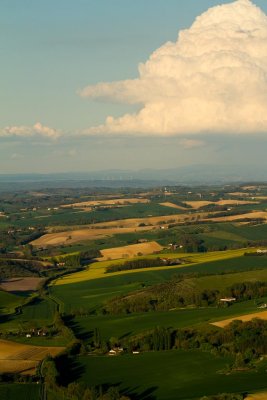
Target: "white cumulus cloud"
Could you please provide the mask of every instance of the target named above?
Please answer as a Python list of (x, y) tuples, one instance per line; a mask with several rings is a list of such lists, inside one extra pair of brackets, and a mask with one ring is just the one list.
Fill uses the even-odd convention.
[(249, 0), (238, 0), (232, 3), (214, 7), (198, 17), (189, 29), (180, 31), (176, 42), (167, 42), (150, 56), (147, 62), (139, 64), (139, 78), (135, 79), (94, 85), (86, 87), (79, 93), (83, 97), (140, 105), (140, 111), (117, 118), (109, 116), (103, 125), (90, 128), (85, 132), (89, 134), (106, 133), (171, 135), (205, 133), (254, 133), (267, 132), (267, 15)]
[(39, 121), (35, 125), (31, 126), (8, 126), (2, 129), (0, 129), (0, 137), (31, 137), (38, 136), (45, 137), (51, 139), (57, 139), (61, 134), (61, 132), (53, 128), (42, 125)]

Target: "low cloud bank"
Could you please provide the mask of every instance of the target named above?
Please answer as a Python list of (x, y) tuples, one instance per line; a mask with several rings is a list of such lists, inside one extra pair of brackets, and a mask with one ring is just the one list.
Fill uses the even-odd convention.
[(35, 125), (31, 126), (9, 126), (2, 129), (0, 129), (0, 137), (32, 137), (39, 136), (44, 137), (50, 139), (56, 139), (61, 136), (61, 132), (53, 128), (42, 125), (41, 123), (37, 122)]

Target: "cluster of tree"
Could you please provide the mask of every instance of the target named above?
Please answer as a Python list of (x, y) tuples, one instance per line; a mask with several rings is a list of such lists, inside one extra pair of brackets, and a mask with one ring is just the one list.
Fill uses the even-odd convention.
[(59, 257), (56, 259), (55, 260), (56, 265), (61, 263), (65, 265), (63, 266), (74, 268), (79, 268), (81, 265), (81, 258), (79, 253), (75, 253), (77, 254), (73, 254), (67, 255), (63, 257)]
[(119, 264), (113, 264), (108, 267), (107, 266), (106, 273), (111, 273), (119, 271), (123, 271), (137, 269), (147, 268), (163, 266), (164, 264), (163, 260), (160, 257), (153, 259), (139, 259), (128, 261), (123, 262), (125, 263)]
[(231, 286), (227, 291), (231, 297), (233, 297), (237, 299), (238, 300), (249, 300), (253, 298), (258, 298), (265, 297), (267, 294), (267, 282), (263, 281), (258, 281), (254, 282), (247, 282), (237, 283)]
[(94, 248), (86, 251), (81, 252), (80, 255), (81, 263), (83, 264), (92, 260), (96, 258), (101, 257), (101, 254), (99, 250)]
[(267, 321), (257, 319), (248, 322), (234, 321), (222, 330), (213, 329), (199, 330), (192, 328), (173, 330), (175, 329), (158, 328), (130, 339), (128, 345), (132, 348), (142, 351), (151, 351), (175, 349), (181, 349), (185, 350), (194, 349), (199, 349), (205, 351), (210, 351), (215, 354), (234, 356), (233, 368), (237, 368), (249, 366), (252, 361), (257, 359), (267, 353)]
[[(105, 390), (101, 387), (95, 387), (89, 388), (83, 383), (76, 382), (75, 380), (64, 385), (61, 384), (61, 373), (65, 373), (58, 366), (57, 360), (50, 357), (47, 357), (43, 362), (41, 370), (46, 388), (47, 392), (56, 396), (60, 399), (71, 400), (131, 400), (128, 396), (121, 395), (117, 388), (112, 386)], [(67, 362), (67, 368), (70, 364), (70, 360), (65, 358), (63, 359)], [(70, 376), (67, 378), (71, 379)]]
[(26, 261), (28, 262), (21, 260), (3, 260), (2, 258), (0, 266), (0, 279), (15, 277), (30, 276), (40, 276), (40, 272), (45, 269), (42, 267), (38, 261)]
[(246, 396), (242, 394), (238, 394), (224, 393), (225, 394), (221, 394), (209, 396), (205, 396), (200, 399), (201, 400), (243, 400), (245, 397)]
[(190, 253), (193, 252), (205, 252), (208, 250), (203, 239), (199, 238), (198, 235), (190, 234), (183, 234), (179, 239), (179, 244), (183, 246), (183, 251)]
[(220, 296), (220, 292), (217, 290), (199, 290), (187, 284), (186, 281), (170, 281), (147, 288), (125, 295), (116, 297), (107, 301), (104, 305), (103, 309), (104, 313), (116, 314), (155, 311), (166, 311), (175, 308), (180, 308), (191, 305), (194, 305), (198, 307), (208, 306), (216, 304)]
[(23, 375), (16, 373), (0, 373), (0, 383), (31, 383), (37, 380), (37, 378), (30, 375)]
[[(233, 208), (233, 209), (220, 212), (212, 214), (208, 214), (207, 218), (213, 218), (229, 216), (239, 215), (248, 214), (252, 212), (252, 210), (248, 210), (244, 211), (245, 210), (239, 209)], [(244, 219), (246, 219), (245, 217)]]
[(44, 234), (44, 230), (43, 228), (39, 226), (35, 228), (34, 232), (30, 231), (28, 227), (26, 228), (21, 228), (9, 227), (8, 229), (0, 231), (0, 251), (4, 254), (18, 246), (22, 246), (43, 235)]
[[(245, 251), (244, 256), (248, 257), (252, 256), (250, 257), (256, 257), (267, 256), (267, 252), (261, 251), (263, 252), (246, 252)], [(256, 243), (260, 246), (265, 246), (267, 245), (267, 241), (264, 241), (264, 243), (265, 244), (258, 244), (258, 242)], [(255, 242), (253, 242), (252, 245), (255, 246)], [(261, 242), (262, 243), (263, 243), (263, 241)]]
[(104, 303), (103, 312), (110, 314), (127, 314), (140, 312), (159, 311), (165, 311), (176, 308), (181, 308), (189, 306), (201, 307), (216, 306), (222, 306), (220, 299), (226, 297), (234, 297), (239, 301), (243, 301), (267, 296), (267, 283), (263, 281), (237, 283), (224, 290), (208, 289), (201, 290), (187, 282), (187, 279), (179, 279), (179, 276), (177, 281), (175, 279), (124, 295), (113, 298)]
[(54, 257), (53, 260), (54, 265), (56, 266), (60, 264), (64, 265), (65, 267), (78, 268), (88, 263), (95, 258), (100, 256), (101, 255), (98, 249), (92, 249), (87, 251), (74, 253), (75, 254), (70, 254), (62, 256)]

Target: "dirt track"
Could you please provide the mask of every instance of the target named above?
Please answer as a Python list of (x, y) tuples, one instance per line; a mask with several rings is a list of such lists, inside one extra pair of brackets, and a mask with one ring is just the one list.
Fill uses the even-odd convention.
[(258, 204), (258, 202), (256, 201), (252, 201), (238, 200), (232, 199), (234, 200), (220, 200), (215, 202), (207, 201), (187, 201), (185, 202), (186, 204), (191, 206), (194, 209), (198, 209), (204, 206), (209, 205), (221, 206), (228, 205), (232, 205), (234, 206), (239, 205), (254, 204)]

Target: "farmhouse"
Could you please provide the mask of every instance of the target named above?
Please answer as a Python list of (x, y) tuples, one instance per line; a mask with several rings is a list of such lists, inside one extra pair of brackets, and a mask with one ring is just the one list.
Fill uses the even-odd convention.
[(108, 355), (113, 356), (118, 355), (124, 351), (125, 350), (121, 347), (114, 347), (116, 348), (112, 348), (108, 353)]
[(142, 239), (138, 239), (138, 243), (147, 243), (148, 241), (148, 239), (144, 238), (140, 238)]
[(261, 305), (257, 308), (262, 309), (266, 309), (267, 308), (267, 304), (265, 303)]
[(220, 301), (224, 303), (230, 303), (236, 301), (236, 298), (232, 297), (228, 297), (230, 298), (221, 298)]

